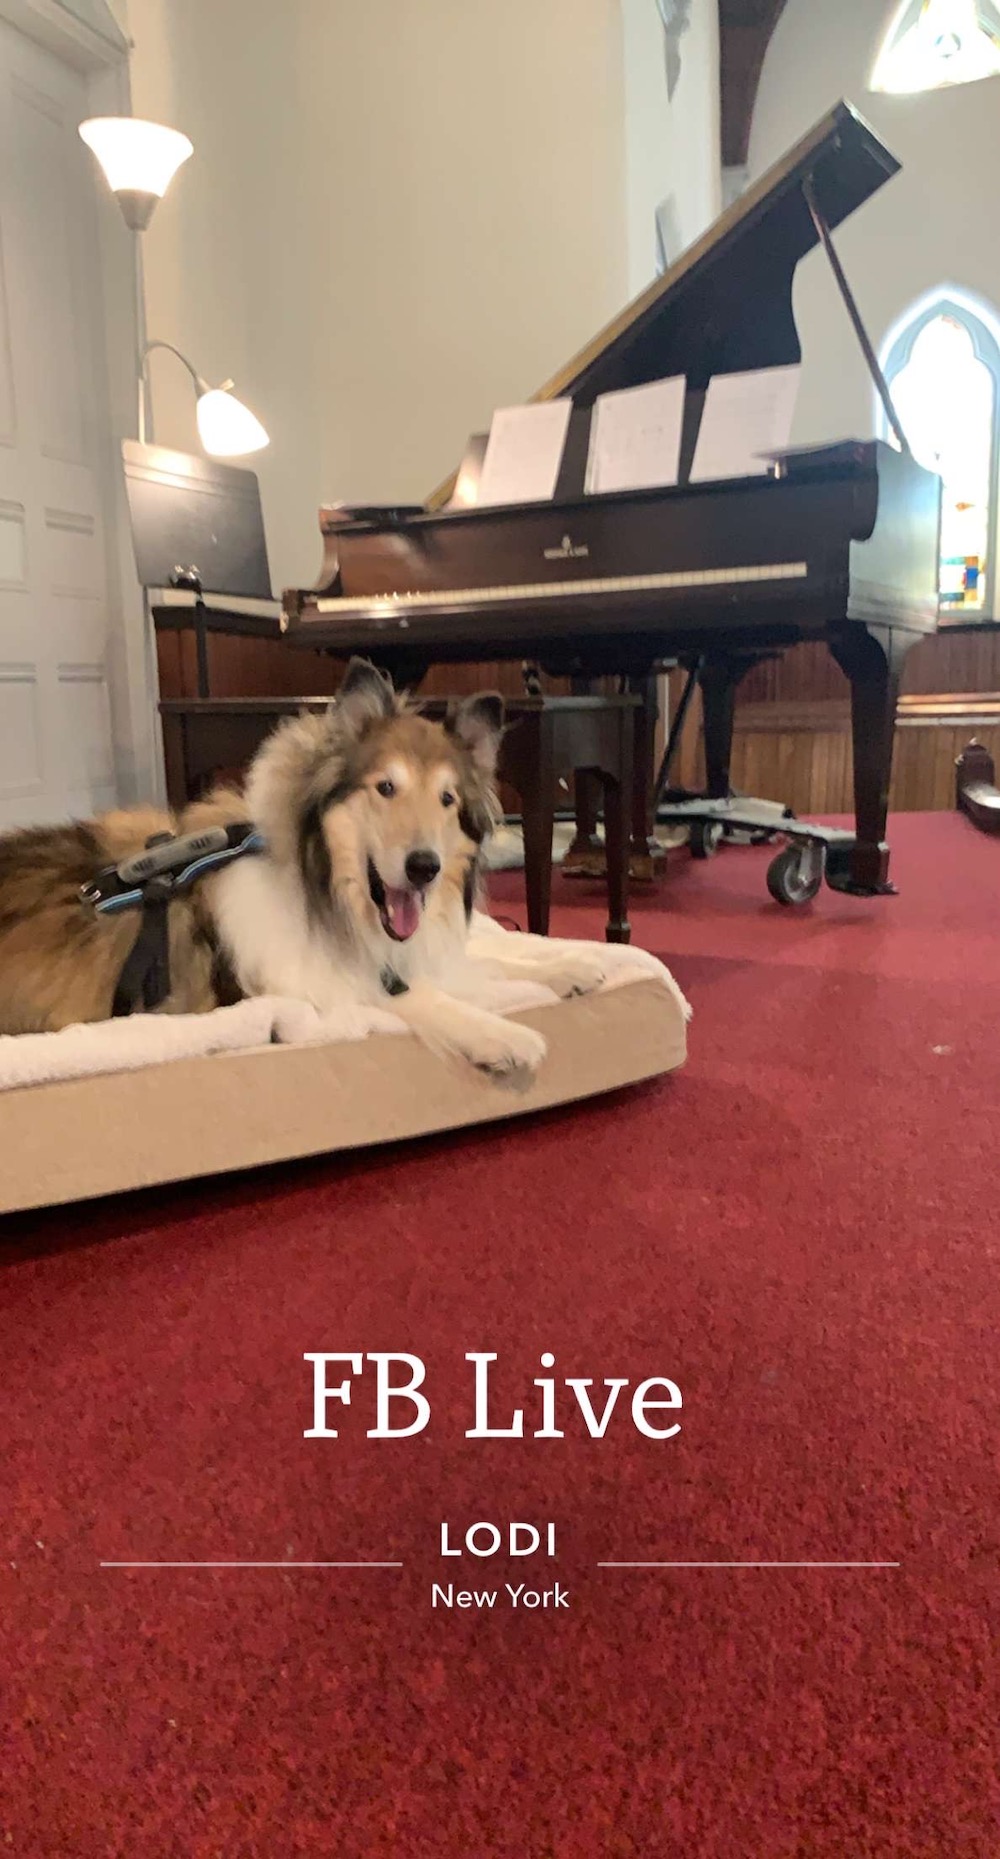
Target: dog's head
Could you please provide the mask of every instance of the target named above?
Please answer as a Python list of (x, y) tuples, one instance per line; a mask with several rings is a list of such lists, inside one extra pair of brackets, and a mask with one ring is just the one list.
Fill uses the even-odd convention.
[(503, 701), (492, 693), (466, 699), (443, 725), (416, 714), (370, 663), (352, 659), (334, 705), (325, 717), (300, 718), (277, 734), (255, 765), (247, 798), (271, 848), (296, 860), (311, 909), (322, 912), (337, 904), (349, 911), (359, 926), (397, 943), (408, 941), (419, 928), (426, 908), (450, 882), (471, 897), (470, 877), (478, 849), (497, 816), (493, 782), (503, 723)]

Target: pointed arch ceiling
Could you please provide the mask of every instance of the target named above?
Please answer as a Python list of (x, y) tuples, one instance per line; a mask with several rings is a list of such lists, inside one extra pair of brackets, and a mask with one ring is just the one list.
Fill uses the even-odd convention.
[(719, 0), (721, 119), (722, 162), (725, 167), (741, 167), (747, 160), (751, 122), (764, 56), (785, 4), (785, 0)]

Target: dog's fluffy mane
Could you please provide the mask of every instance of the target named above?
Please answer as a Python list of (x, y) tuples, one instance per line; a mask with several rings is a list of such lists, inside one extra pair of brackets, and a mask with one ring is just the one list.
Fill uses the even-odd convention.
[[(419, 704), (361, 661), (351, 661), (337, 700), (322, 714), (301, 714), (284, 722), (264, 744), (252, 764), (244, 796), (245, 809), (263, 835), (271, 855), (280, 863), (300, 869), (325, 808), (351, 796), (378, 752), (387, 724), (405, 723), (408, 748), (420, 759), (440, 759), (440, 726), (423, 717)], [(445, 719), (444, 728), (459, 777), (462, 827), (477, 847), (498, 823), (499, 805), (493, 785), (496, 751), (502, 728), (502, 701), (491, 694), (468, 699)]]

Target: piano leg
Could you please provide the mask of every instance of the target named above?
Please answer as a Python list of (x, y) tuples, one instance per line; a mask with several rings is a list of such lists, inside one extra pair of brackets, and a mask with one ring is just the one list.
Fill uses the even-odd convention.
[(734, 726), (736, 689), (748, 667), (748, 660), (734, 663), (727, 658), (703, 663), (699, 676), (703, 708), (703, 728), (706, 777), (706, 796), (711, 799), (727, 799), (731, 794), (730, 771)]
[(827, 880), (832, 888), (860, 895), (891, 893), (896, 889), (888, 879), (889, 849), (884, 839), (892, 765), (894, 731), (901, 672), (905, 655), (916, 636), (890, 628), (866, 628), (858, 624), (829, 642), (833, 657), (850, 681), (856, 842), (841, 854), (835, 847), (828, 851)]

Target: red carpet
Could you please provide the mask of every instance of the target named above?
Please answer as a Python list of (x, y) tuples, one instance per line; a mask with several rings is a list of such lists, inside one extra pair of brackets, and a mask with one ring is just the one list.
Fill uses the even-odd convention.
[[(1000, 848), (954, 816), (895, 820), (897, 899), (865, 903), (824, 893), (808, 913), (782, 912), (766, 899), (763, 853), (730, 850), (635, 904), (636, 939), (670, 960), (696, 1007), (688, 1069), (666, 1082), (515, 1128), (35, 1218), (7, 1232), (0, 1274), (5, 1500), (0, 1684), (11, 1726), (0, 1769), (0, 1851), (37, 1859), (285, 1859), (289, 1855), (416, 1859), (979, 1859), (1000, 1854), (996, 1757), (998, 1486)], [(617, 1409), (603, 1441), (569, 1430), (564, 1441), (469, 1441), (467, 1350), (497, 1350), (504, 1398), (521, 1402), (547, 1348), (560, 1375), (671, 1376), (683, 1391), (682, 1433), (664, 1444), (641, 1438)], [(555, 1519), (568, 1611), (432, 1612), (431, 1582), (537, 1581), (538, 1566), (438, 1561), (440, 1519)], [(366, 1441), (367, 1407), (339, 1408), (340, 1441), (312, 1440), (308, 1350), (411, 1350), (425, 1359), (434, 1417), (419, 1438)], [(101, 1559), (401, 1560), (400, 1569), (102, 1571)], [(614, 1561), (898, 1561), (881, 1569), (598, 1569)], [(555, 928), (593, 935), (603, 919), (598, 896), (562, 885)], [(516, 909), (517, 879), (496, 880), (497, 909)]]

